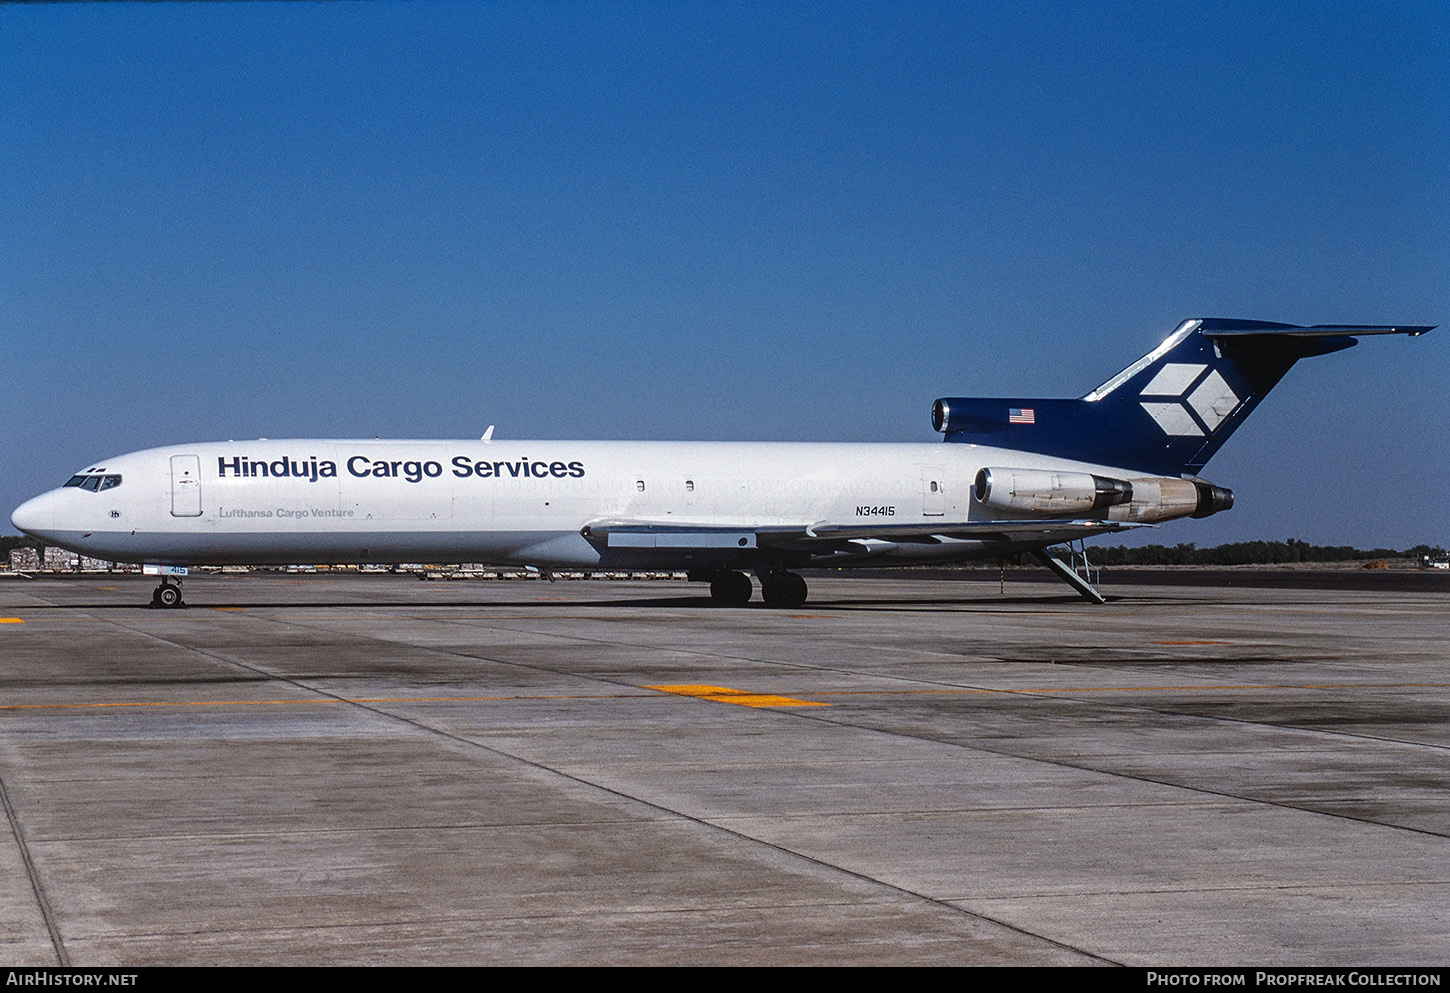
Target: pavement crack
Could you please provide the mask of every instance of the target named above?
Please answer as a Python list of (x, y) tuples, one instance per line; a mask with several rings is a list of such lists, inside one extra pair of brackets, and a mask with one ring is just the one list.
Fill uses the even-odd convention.
[(2, 777), (0, 777), (0, 804), (3, 808), (18, 849), (60, 967), (69, 968), (71, 963), (39, 872), (26, 841), (20, 821)]

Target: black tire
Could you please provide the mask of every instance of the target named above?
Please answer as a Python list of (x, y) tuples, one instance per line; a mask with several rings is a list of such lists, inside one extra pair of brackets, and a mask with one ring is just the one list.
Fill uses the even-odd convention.
[(795, 573), (783, 573), (772, 576), (770, 580), (762, 583), (762, 597), (768, 606), (782, 608), (793, 608), (802, 606), (806, 601), (808, 594), (808, 588), (804, 579)]
[(170, 608), (180, 607), (182, 600), (181, 587), (168, 583), (157, 588), (154, 595), (154, 602), (161, 607)]
[(710, 588), (712, 600), (719, 606), (741, 607), (749, 603), (753, 592), (753, 586), (748, 576), (738, 572), (722, 572), (711, 581)]

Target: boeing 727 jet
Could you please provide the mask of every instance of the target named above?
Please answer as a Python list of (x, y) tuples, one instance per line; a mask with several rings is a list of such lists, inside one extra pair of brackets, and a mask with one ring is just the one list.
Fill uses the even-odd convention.
[(1183, 322), (1159, 346), (1080, 399), (941, 398), (932, 405), (933, 425), (947, 444), (656, 442), (293, 440), (199, 443), (147, 450), (99, 461), (13, 511), (12, 525), (42, 541), (96, 558), (145, 564), (164, 574), (152, 600), (161, 607), (182, 605), (179, 577), (189, 566), (230, 564), (472, 562), (553, 570), (682, 570), (708, 584), (716, 603), (742, 606), (753, 596), (752, 572), (768, 606), (798, 606), (808, 597), (802, 570), (824, 567), (953, 563), (1030, 552), (1089, 599), (1103, 602), (1097, 591), (1049, 550), (1054, 545), (1183, 517), (1205, 517), (1231, 508), (1233, 493), (1199, 476), (1210, 458), (1297, 360), (1353, 347), (1359, 335), (1426, 334), (1432, 326), (1298, 326), (1246, 320), (1194, 319)]

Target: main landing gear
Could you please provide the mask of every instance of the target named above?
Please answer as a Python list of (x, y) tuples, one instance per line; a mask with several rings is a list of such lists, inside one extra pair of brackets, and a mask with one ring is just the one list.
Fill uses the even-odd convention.
[(783, 571), (763, 574), (761, 578), (762, 597), (767, 606), (790, 608), (799, 607), (805, 603), (808, 595), (808, 589), (805, 580), (797, 574)]
[[(783, 571), (765, 572), (760, 575), (762, 598), (767, 606), (791, 608), (798, 607), (805, 603), (808, 593), (807, 585), (804, 579), (797, 574)], [(748, 575), (734, 571), (724, 571), (714, 575), (710, 582), (711, 598), (717, 606), (743, 607), (750, 601), (753, 591), (753, 585)]]
[(152, 606), (162, 608), (177, 608), (185, 606), (182, 597), (180, 582), (166, 577), (154, 590), (152, 598)]
[(750, 578), (742, 572), (726, 571), (717, 574), (710, 582), (710, 596), (717, 606), (741, 607), (748, 603), (753, 593), (753, 588)]

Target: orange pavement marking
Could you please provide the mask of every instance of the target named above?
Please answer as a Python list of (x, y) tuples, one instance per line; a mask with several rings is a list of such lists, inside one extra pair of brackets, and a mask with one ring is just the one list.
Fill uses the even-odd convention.
[(667, 684), (663, 685), (646, 686), (645, 688), (672, 694), (749, 707), (763, 708), (770, 707), (831, 706), (825, 703), (808, 701), (782, 696), (752, 693), (745, 691), (722, 687), (699, 684)]

